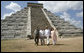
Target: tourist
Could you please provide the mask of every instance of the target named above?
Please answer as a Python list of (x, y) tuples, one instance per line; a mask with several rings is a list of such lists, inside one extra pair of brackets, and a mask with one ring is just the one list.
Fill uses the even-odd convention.
[(57, 38), (56, 32), (56, 28), (52, 28), (51, 31), (51, 36), (53, 44), (54, 46), (56, 44)]
[(35, 45), (38, 45), (39, 39), (39, 28), (37, 27), (34, 32), (34, 37)]
[(44, 37), (44, 30), (43, 29), (39, 31), (40, 35), (41, 45), (44, 45), (45, 44)]
[(49, 30), (47, 26), (46, 25), (45, 34), (45, 35), (47, 39), (47, 47), (49, 45), (50, 41), (49, 42), (49, 38), (51, 31), (50, 33), (50, 28)]

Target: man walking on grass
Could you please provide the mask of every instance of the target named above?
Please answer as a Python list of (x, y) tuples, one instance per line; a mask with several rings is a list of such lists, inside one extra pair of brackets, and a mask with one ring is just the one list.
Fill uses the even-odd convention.
[(37, 45), (38, 47), (39, 39), (39, 28), (37, 27), (34, 32), (34, 37), (35, 45)]

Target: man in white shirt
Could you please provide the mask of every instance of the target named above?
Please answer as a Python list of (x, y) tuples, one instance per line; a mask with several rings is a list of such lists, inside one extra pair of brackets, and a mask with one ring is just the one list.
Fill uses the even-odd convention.
[(41, 45), (44, 45), (45, 44), (44, 37), (44, 30), (43, 29), (39, 31), (40, 35)]
[(50, 33), (51, 35), (50, 29), (48, 29), (47, 25), (45, 31), (45, 35), (47, 38), (47, 46), (48, 46), (50, 42), (49, 39)]

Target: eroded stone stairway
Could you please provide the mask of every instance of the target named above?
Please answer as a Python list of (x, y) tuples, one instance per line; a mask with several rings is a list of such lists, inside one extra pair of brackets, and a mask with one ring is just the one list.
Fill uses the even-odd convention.
[(33, 8), (32, 6), (31, 11), (31, 26), (32, 30), (31, 31), (33, 36), (33, 33), (36, 27), (39, 27), (41, 29), (45, 29), (46, 25), (47, 26), (50, 28), (51, 27), (48, 21), (42, 11), (41, 8)]

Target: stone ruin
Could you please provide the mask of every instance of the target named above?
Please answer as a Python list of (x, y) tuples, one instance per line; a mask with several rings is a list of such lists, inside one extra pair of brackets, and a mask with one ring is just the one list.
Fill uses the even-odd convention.
[(33, 38), (33, 33), (35, 29), (37, 26), (41, 29), (41, 28), (45, 28), (45, 26), (48, 26), (49, 28), (54, 27), (56, 27), (57, 31), (58, 29), (59, 36), (60, 34), (64, 37), (68, 37), (79, 36), (83, 35), (83, 30), (79, 28), (78, 28), (75, 26), (66, 21), (63, 20), (65, 19), (60, 18), (60, 17), (55, 15), (49, 11), (47, 9), (43, 8), (43, 4), (35, 3), (28, 3), (27, 7), (24, 7), (26, 8), (19, 10), (21, 11), (18, 11), (10, 16), (6, 16), (6, 18), (2, 20), (1, 21), (1, 39), (10, 39), (21, 38), (25, 38), (29, 37)]

